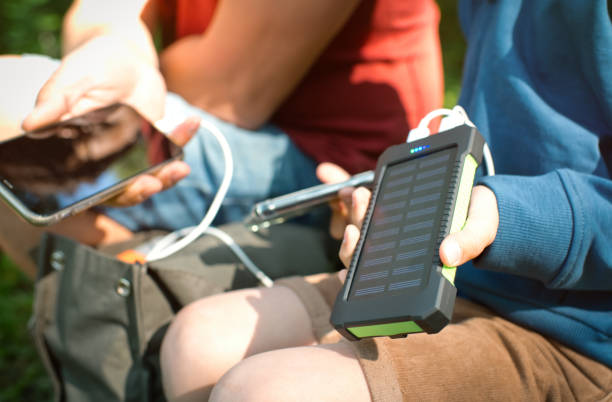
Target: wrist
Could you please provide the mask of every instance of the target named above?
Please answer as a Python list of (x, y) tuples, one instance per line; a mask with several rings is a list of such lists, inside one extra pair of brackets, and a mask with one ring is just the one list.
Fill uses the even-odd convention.
[(494, 242), (490, 245), (476, 262), (476, 266), (498, 271), (531, 277), (546, 283), (550, 282), (555, 272), (564, 262), (572, 240), (573, 218), (570, 204), (557, 172), (551, 172), (541, 176), (520, 176), (498, 175), (490, 177), (483, 177), (479, 181), (495, 193), (499, 210), (499, 228)]
[(143, 62), (137, 64), (137, 73), (138, 79), (135, 84), (131, 95), (127, 101), (129, 103), (151, 122), (155, 122), (164, 116), (165, 97), (167, 92), (166, 86), (164, 80), (156, 66), (151, 65)]
[(142, 19), (143, 10), (148, 1), (142, 0), (125, 1), (121, 0), (108, 0), (103, 3), (96, 0), (82, 0), (74, 2), (67, 12), (63, 21), (62, 31), (63, 53), (67, 54), (82, 46), (86, 43), (100, 37), (112, 38), (117, 44), (129, 46), (132, 51), (157, 66), (157, 57), (155, 47), (149, 29)]

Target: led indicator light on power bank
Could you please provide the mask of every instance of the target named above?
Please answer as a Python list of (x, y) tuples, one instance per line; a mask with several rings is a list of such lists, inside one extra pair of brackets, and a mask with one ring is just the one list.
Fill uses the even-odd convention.
[(429, 148), (431, 146), (429, 145), (424, 145), (422, 146), (421, 146), (410, 149), (410, 154), (413, 154), (424, 150)]

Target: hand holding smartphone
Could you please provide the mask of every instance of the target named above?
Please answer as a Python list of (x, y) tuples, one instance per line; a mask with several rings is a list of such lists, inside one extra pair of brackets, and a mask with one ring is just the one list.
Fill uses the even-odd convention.
[(21, 216), (31, 223), (37, 225), (48, 225), (109, 199), (123, 190), (141, 174), (154, 173), (169, 163), (182, 157), (182, 150), (132, 108), (123, 104), (114, 104), (77, 117), (49, 125), (0, 142), (0, 197)]
[(374, 171), (367, 171), (357, 174), (342, 182), (327, 184), (322, 184), (277, 197), (268, 199), (255, 204), (251, 211), (250, 215), (246, 218), (244, 223), (254, 231), (256, 231), (261, 227), (265, 227), (275, 224), (281, 223), (290, 218), (304, 214), (314, 207), (337, 198), (338, 193), (341, 189), (349, 187), (370, 186), (374, 179)]

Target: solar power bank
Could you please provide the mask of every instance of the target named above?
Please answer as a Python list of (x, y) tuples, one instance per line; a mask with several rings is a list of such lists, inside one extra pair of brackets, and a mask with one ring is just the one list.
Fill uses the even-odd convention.
[(390, 147), (380, 157), (377, 164), (372, 195), (362, 227), (359, 241), (348, 271), (345, 283), (335, 302), (331, 322), (338, 331), (351, 340), (380, 336), (400, 337), (419, 332), (437, 333), (451, 320), (456, 294), (454, 280), (456, 267), (444, 267), (439, 258), (439, 245), (446, 235), (461, 229), (465, 221), (476, 170), (482, 161), (484, 140), (475, 127), (463, 125), (417, 141)]

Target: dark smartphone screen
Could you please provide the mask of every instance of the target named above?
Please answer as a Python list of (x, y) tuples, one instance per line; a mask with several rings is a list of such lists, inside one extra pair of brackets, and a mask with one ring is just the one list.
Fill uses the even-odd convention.
[(140, 173), (149, 171), (165, 161), (176, 158), (181, 154), (181, 150), (132, 108), (122, 104), (115, 104), (110, 106), (9, 139), (0, 143), (0, 182), (31, 211), (40, 215), (50, 215), (106, 190), (119, 186)]

